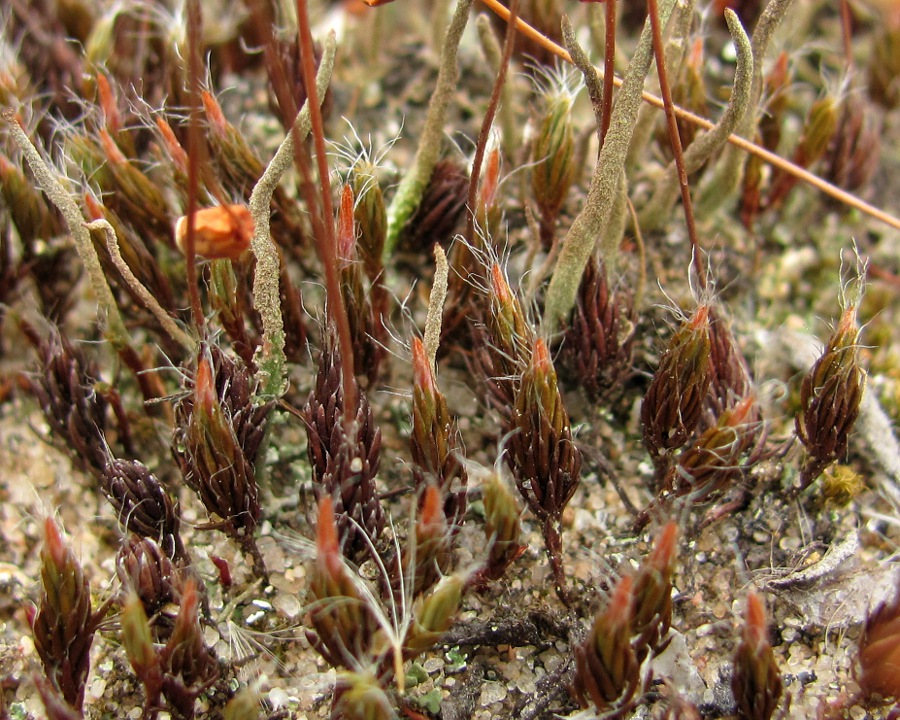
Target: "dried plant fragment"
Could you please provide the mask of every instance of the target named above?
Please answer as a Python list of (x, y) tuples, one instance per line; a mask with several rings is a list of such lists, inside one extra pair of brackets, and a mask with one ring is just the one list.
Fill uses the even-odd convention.
[(593, 705), (597, 712), (608, 718), (620, 718), (625, 716), (633, 705), (633, 698), (640, 681), (639, 665), (631, 640), (632, 630), (630, 622), (632, 602), (632, 579), (626, 576), (619, 581), (605, 610), (597, 615), (584, 643), (574, 649), (576, 670), (571, 692), (583, 709)]
[(566, 582), (563, 567), (561, 529), (560, 525), (562, 513), (578, 486), (582, 455), (573, 442), (570, 424), (557, 384), (557, 378), (546, 345), (542, 339), (536, 339), (530, 360), (522, 375), (515, 406), (514, 432), (509, 443), (509, 461), (518, 488), (529, 508), (542, 523), (547, 551), (560, 597), (566, 598)]
[(95, 631), (106, 613), (106, 605), (94, 612), (91, 606), (90, 587), (75, 556), (65, 542), (56, 524), (50, 517), (44, 522), (45, 540), (41, 553), (41, 597), (37, 611), (30, 620), (35, 648), (42, 663), (46, 677), (72, 708), (81, 711), (89, 667), (89, 654)]
[(341, 360), (335, 341), (332, 337), (322, 349), (316, 383), (302, 412), (308, 435), (308, 454), (312, 466), (316, 499), (332, 498), (343, 551), (350, 559), (371, 552), (370, 542), (379, 539), (385, 526), (385, 516), (378, 495), (375, 479), (380, 462), (381, 432), (375, 423), (371, 407), (364, 393), (358, 391), (355, 420), (352, 426), (353, 436), (348, 436), (344, 427), (344, 397), (341, 379)]
[(740, 720), (770, 720), (779, 706), (783, 690), (782, 679), (769, 640), (763, 601), (754, 592), (747, 597), (747, 609), (741, 639), (733, 660), (733, 673), (731, 683), (737, 707), (737, 715)]
[(866, 382), (866, 373), (860, 364), (858, 340), (860, 331), (857, 321), (857, 308), (851, 305), (844, 312), (838, 325), (821, 355), (802, 382), (800, 394), (801, 407), (795, 419), (796, 431), (806, 450), (807, 456), (801, 468), (800, 490), (805, 489), (831, 464), (846, 454), (850, 433), (858, 414)]

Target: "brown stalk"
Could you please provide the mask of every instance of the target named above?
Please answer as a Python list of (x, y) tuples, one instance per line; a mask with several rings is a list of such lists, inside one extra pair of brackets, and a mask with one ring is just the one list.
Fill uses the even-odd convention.
[[(821, 192), (850, 207), (854, 208), (895, 229), (900, 229), (900, 219), (874, 206), (784, 158), (736, 134), (731, 134), (728, 138), (728, 142), (746, 152), (814, 187)], [(572, 58), (566, 50), (544, 36), (520, 18), (515, 18), (516, 29), (524, 36), (535, 41), (565, 62), (572, 63)], [(673, 109), (677, 118), (706, 130), (714, 129), (714, 123), (679, 106), (675, 105)], [(505, 21), (509, 23), (509, 10), (497, 0), (481, 0), (485, 6)], [(648, 92), (642, 92), (643, 101), (659, 109), (665, 109), (664, 100)], [(615, 86), (620, 87), (623, 81), (615, 76), (612, 81)]]
[(185, 243), (185, 249), (187, 286), (190, 302), (192, 318), (201, 336), (204, 323), (204, 318), (199, 291), (196, 264), (196, 221), (195, 214), (197, 209), (200, 173), (200, 156), (202, 145), (202, 139), (199, 116), (200, 110), (200, 48), (202, 29), (202, 17), (199, 0), (189, 0), (186, 7), (187, 36), (189, 55), (188, 59), (189, 79), (189, 124), (187, 137), (188, 173), (187, 232)]
[(684, 213), (689, 237), (691, 243), (693, 260), (701, 291), (707, 287), (707, 281), (704, 271), (699, 245), (682, 145), (665, 61), (665, 52), (657, 4), (657, 0), (648, 0), (648, 12), (650, 19), (654, 50), (661, 93), (663, 100), (668, 132), (672, 148), (675, 165), (677, 169)]
[(490, 130), (499, 105), (501, 93), (505, 82), (508, 68), (515, 43), (515, 22), (518, 17), (519, 0), (511, 0), (509, 10), (511, 21), (508, 23), (500, 66), (495, 80), (488, 106), (482, 124), (476, 147), (468, 189), (465, 237), (470, 246), (474, 242), (476, 205), (478, 184)]

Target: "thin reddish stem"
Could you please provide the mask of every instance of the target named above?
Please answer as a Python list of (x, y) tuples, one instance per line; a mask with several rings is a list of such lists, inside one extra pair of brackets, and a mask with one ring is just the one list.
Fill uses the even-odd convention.
[(707, 282), (702, 261), (690, 193), (682, 146), (665, 62), (665, 51), (657, 4), (657, 0), (648, 0), (648, 12), (650, 19), (654, 51), (661, 93), (664, 105), (668, 131), (678, 175), (686, 224), (692, 248), (693, 260), (701, 290), (706, 290)]
[(846, 60), (847, 70), (852, 70), (854, 65), (852, 49), (852, 18), (849, 0), (840, 0), (840, 5), (839, 3), (842, 35), (843, 48)]
[(503, 52), (487, 110), (484, 117), (476, 147), (469, 183), (467, 201), (468, 210), (466, 220), (465, 239), (472, 245), (474, 237), (477, 188), (491, 127), (499, 105), (501, 92), (504, 85), (511, 56), (514, 47), (516, 23), (518, 12), (519, 0), (511, 0), (509, 8), (510, 16), (505, 37)]
[(193, 322), (202, 338), (204, 318), (200, 296), (196, 263), (196, 241), (195, 218), (198, 202), (201, 156), (203, 139), (200, 126), (200, 90), (202, 17), (199, 0), (188, 0), (186, 8), (189, 84), (189, 105), (190, 115), (187, 139), (188, 175), (187, 232), (185, 243), (185, 256), (187, 285)]
[[(354, 376), (352, 340), (347, 316), (341, 293), (336, 258), (336, 245), (335, 222), (323, 122), (316, 85), (316, 73), (313, 42), (309, 20), (307, 0), (297, 0), (298, 27), (301, 65), (310, 111), (311, 129), (316, 151), (316, 159), (321, 190), (321, 213), (316, 222), (315, 202), (308, 204), (313, 221), (316, 243), (324, 270), (327, 302), (328, 309), (337, 332), (341, 361), (345, 428), (348, 433), (357, 413), (357, 389)], [(295, 147), (300, 155), (300, 143), (295, 143)], [(311, 175), (307, 168), (304, 179)], [(312, 186), (306, 182), (307, 188)]]

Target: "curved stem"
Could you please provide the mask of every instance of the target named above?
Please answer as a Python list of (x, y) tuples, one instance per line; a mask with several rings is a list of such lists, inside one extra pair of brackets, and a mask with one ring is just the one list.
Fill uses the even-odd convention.
[(116, 233), (112, 225), (104, 218), (83, 225), (89, 230), (99, 230), (105, 233), (106, 245), (113, 263), (128, 284), (141, 299), (145, 306), (154, 316), (165, 331), (191, 354), (196, 352), (197, 343), (190, 335), (180, 328), (173, 318), (162, 308), (157, 300), (147, 289), (134, 274), (122, 256), (120, 250)]
[[(262, 394), (280, 396), (285, 390), (285, 337), (279, 294), (280, 263), (279, 254), (270, 234), (271, 204), (274, 193), (282, 177), (293, 161), (295, 145), (305, 139), (311, 130), (310, 103), (307, 99), (289, 131), (253, 189), (248, 203), (254, 222), (254, 234), (250, 245), (257, 260), (253, 283), (254, 304), (261, 317), (263, 326), (263, 341), (258, 365), (265, 380), (262, 387)], [(333, 70), (336, 47), (335, 33), (331, 32), (327, 37), (315, 85), (318, 97), (324, 97)]]
[(465, 239), (469, 244), (473, 243), (475, 231), (475, 218), (478, 183), (491, 127), (499, 105), (501, 95), (505, 82), (508, 68), (514, 46), (515, 36), (515, 29), (514, 22), (517, 17), (519, 0), (510, 0), (510, 13), (511, 23), (508, 25), (500, 64), (477, 142), (469, 183), (467, 199), (468, 211), (466, 217)]

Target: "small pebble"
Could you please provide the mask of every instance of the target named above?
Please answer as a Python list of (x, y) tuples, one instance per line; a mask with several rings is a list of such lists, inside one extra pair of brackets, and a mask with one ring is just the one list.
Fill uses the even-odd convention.
[(503, 701), (507, 695), (507, 688), (502, 684), (495, 682), (486, 682), (482, 688), (479, 703), (482, 707)]

